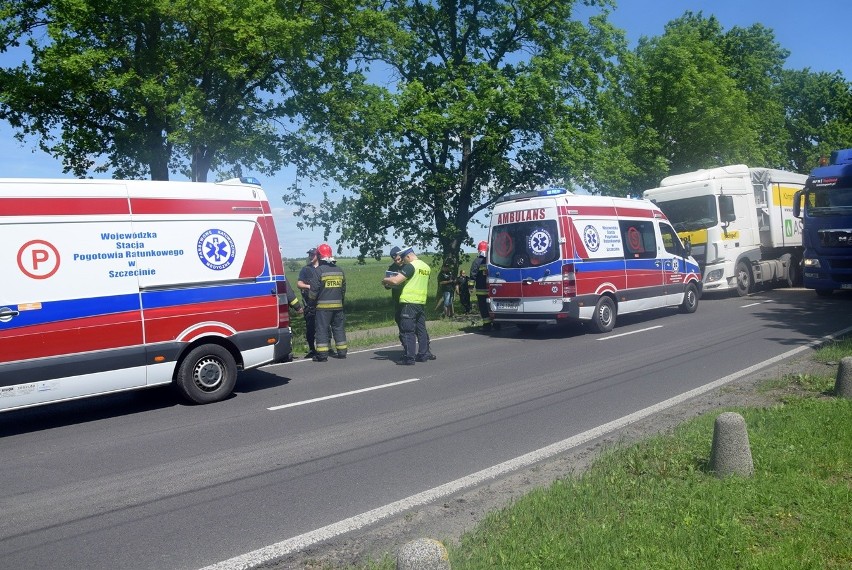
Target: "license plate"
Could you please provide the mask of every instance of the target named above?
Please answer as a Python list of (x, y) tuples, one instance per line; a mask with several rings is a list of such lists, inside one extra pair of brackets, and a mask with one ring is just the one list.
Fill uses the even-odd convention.
[(519, 300), (494, 300), (495, 311), (517, 311), (519, 308)]

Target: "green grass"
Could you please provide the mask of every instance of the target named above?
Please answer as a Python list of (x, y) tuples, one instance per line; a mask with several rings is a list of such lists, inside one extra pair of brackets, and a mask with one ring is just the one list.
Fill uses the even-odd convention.
[(531, 493), (507, 509), (492, 515), (450, 552), (454, 570), (473, 568), (713, 568), (848, 568), (852, 562), (852, 533), (849, 523), (852, 512), (852, 440), (848, 429), (852, 415), (852, 401), (800, 399), (778, 409), (738, 410), (746, 419), (756, 471), (755, 477), (718, 479), (706, 470), (716, 412), (689, 423), (670, 436), (655, 438), (625, 450), (608, 453), (581, 479), (557, 481), (548, 489)]
[[(658, 436), (626, 448), (609, 450), (582, 476), (555, 481), (550, 487), (527, 494), (509, 507), (491, 514), (457, 544), (447, 544), (453, 570), (484, 569), (681, 569), (685, 568), (812, 569), (852, 569), (852, 401), (830, 397), (835, 381), (831, 376), (810, 376), (804, 381), (790, 377), (796, 395), (773, 407), (718, 410), (685, 423), (669, 435)], [(708, 469), (714, 422), (721, 411), (736, 411), (745, 417), (756, 475), (718, 479)], [(831, 363), (852, 354), (852, 340), (847, 339), (822, 348), (815, 358)], [(360, 568), (393, 569), (393, 559), (387, 555)]]

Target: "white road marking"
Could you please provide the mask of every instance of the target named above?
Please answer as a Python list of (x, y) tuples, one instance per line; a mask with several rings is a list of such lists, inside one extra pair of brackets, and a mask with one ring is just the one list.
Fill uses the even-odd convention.
[(789, 358), (852, 331), (852, 326), (821, 338), (687, 392), (551, 445), (437, 487), (315, 530), (206, 567), (201, 570), (246, 570), (266, 563), (343, 534), (360, 529), (416, 507), (421, 506), (503, 475), (531, 465), (574, 448), (666, 409), (722, 386), (771, 365)]
[(418, 381), (419, 377), (382, 385), (365, 388), (342, 393), (325, 396), (311, 399), (267, 408), (270, 411), (299, 406), (326, 400), (334, 399), (352, 395), (376, 390), (386, 388)]
[(625, 336), (639, 333), (659, 328), (662, 328), (663, 324), (654, 326), (638, 330), (614, 335), (605, 337), (599, 338), (595, 340), (608, 340)]
[(746, 308), (762, 304), (773, 302), (770, 300), (766, 300), (758, 302), (742, 306), (741, 308)]

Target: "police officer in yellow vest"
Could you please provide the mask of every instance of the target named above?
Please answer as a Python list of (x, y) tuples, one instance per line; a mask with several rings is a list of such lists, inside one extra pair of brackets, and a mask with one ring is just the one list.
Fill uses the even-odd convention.
[(399, 324), (400, 338), (404, 351), (403, 357), (396, 363), (400, 365), (412, 365), (416, 362), (424, 362), (437, 359), (430, 351), (430, 342), (426, 324), (425, 308), (427, 296), (428, 286), (431, 269), (428, 264), (418, 259), (411, 247), (404, 246), (400, 254), (404, 263), (397, 274), (385, 277), (382, 282), (387, 287), (402, 285), (400, 300), (401, 307)]

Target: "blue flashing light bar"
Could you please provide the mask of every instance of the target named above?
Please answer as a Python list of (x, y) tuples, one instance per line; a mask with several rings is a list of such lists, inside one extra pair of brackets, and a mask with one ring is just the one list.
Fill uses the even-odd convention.
[(548, 196), (563, 195), (568, 193), (567, 189), (559, 187), (551, 187), (538, 191), (537, 196)]
[(261, 185), (260, 181), (256, 177), (248, 176), (246, 177), (240, 177), (240, 182), (244, 183), (245, 184), (250, 184), (259, 186)]

